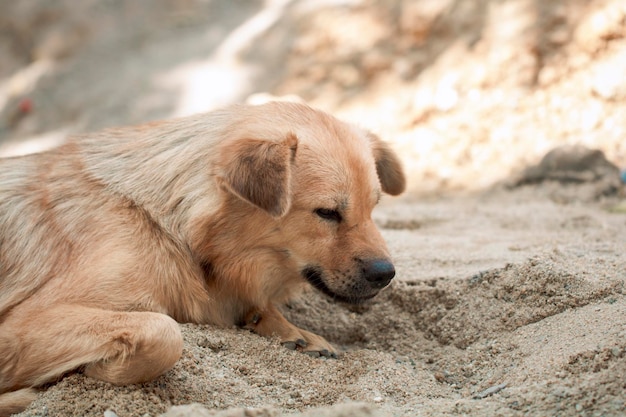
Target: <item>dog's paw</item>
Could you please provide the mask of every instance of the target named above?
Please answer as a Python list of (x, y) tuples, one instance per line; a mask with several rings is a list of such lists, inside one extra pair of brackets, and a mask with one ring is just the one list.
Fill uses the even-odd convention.
[(315, 334), (299, 328), (287, 321), (281, 313), (273, 307), (271, 307), (263, 311), (251, 311), (245, 319), (243, 327), (265, 337), (279, 337), (282, 345), (291, 350), (296, 350), (313, 357), (337, 358), (337, 352), (331, 344), (322, 337)]
[(300, 351), (312, 357), (337, 358), (337, 353), (333, 346), (322, 337), (301, 329), (296, 329), (300, 332), (302, 337), (295, 340), (290, 340), (282, 341), (282, 345), (289, 349)]

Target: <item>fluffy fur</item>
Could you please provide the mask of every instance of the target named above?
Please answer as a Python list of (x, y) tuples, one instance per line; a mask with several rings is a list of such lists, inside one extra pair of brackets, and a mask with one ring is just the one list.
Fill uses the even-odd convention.
[(73, 137), (52, 152), (0, 160), (0, 416), (21, 410), (33, 399), (33, 388), (81, 366), (87, 375), (120, 385), (150, 380), (170, 369), (181, 355), (182, 340), (177, 322), (208, 323), (225, 326), (239, 324), (267, 337), (279, 337), (288, 347), (323, 355), (335, 355), (329, 342), (286, 321), (276, 306), (294, 296), (307, 282), (335, 299), (356, 303), (374, 296), (395, 275), (385, 244), (370, 215), (382, 192), (398, 195), (406, 185), (398, 157), (374, 135), (301, 104), (271, 103), (261, 106), (235, 106), (208, 114)]

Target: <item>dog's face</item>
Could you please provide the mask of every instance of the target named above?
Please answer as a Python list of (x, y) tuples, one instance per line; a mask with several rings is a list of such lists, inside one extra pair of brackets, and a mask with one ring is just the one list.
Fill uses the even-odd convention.
[(330, 125), (286, 134), (284, 140), (267, 142), (250, 140), (241, 145), (224, 159), (239, 161), (224, 173), (224, 186), (231, 192), (271, 214), (281, 237), (281, 248), (296, 264), (300, 275), (317, 289), (337, 300), (355, 303), (371, 298), (390, 282), (395, 273), (385, 242), (371, 218), (372, 211), (384, 193), (396, 195), (405, 189), (405, 178), (398, 158), (379, 138), (370, 133), (332, 119)]
[[(390, 282), (395, 273), (386, 245), (371, 217), (372, 211), (385, 191), (396, 194), (404, 188), (404, 179), (397, 160), (379, 139), (365, 132), (353, 128), (340, 131), (340, 137), (320, 138), (313, 142), (303, 142), (296, 153), (293, 175), (291, 207), (282, 220), (282, 226), (289, 237), (289, 250), (300, 265), (300, 274), (317, 289), (339, 301), (358, 302), (372, 297)], [(379, 166), (387, 171), (380, 175), (377, 171), (376, 156), (380, 162)], [(395, 164), (395, 171), (391, 175), (386, 164)], [(390, 184), (380, 183), (383, 174)], [(388, 153), (383, 155), (381, 149)]]

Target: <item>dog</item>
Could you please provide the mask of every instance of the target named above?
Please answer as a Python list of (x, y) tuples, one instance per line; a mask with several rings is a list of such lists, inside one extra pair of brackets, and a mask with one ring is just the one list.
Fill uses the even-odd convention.
[(314, 355), (335, 356), (337, 351), (324, 338), (290, 324), (277, 308), (310, 285), (335, 300), (355, 304), (371, 298), (390, 283), (395, 273), (386, 245), (370, 216), (382, 193), (398, 196), (405, 188), (405, 178), (399, 158), (386, 143), (373, 134), (302, 104), (274, 102), (257, 106), (237, 105), (205, 114), (72, 137), (57, 148), (42, 153), (0, 160), (0, 416), (21, 411), (36, 396), (35, 388), (79, 368), (85, 375), (120, 385), (149, 381), (171, 369), (182, 354), (183, 343), (178, 323), (202, 323), (223, 326), (241, 325), (264, 337), (276, 337), (288, 347)]

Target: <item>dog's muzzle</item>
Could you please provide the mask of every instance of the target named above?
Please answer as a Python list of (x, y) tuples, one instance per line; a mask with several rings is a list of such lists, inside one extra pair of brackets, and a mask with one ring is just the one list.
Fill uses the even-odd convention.
[(395, 269), (392, 263), (385, 259), (373, 259), (371, 260), (358, 260), (358, 268), (352, 276), (347, 274), (341, 274), (337, 277), (330, 276), (326, 276), (321, 268), (314, 266), (308, 266), (301, 271), (302, 276), (316, 289), (337, 301), (355, 304), (360, 303), (373, 297), (383, 288), (388, 285), (395, 275)]

